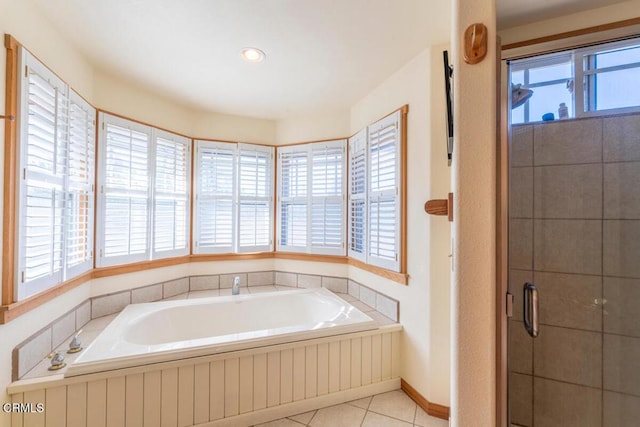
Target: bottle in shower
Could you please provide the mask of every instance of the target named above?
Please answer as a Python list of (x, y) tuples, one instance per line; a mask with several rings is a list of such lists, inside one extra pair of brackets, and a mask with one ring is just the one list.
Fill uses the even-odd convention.
[(560, 120), (567, 119), (569, 118), (568, 113), (568, 108), (566, 105), (566, 103), (560, 103), (558, 110), (558, 116)]

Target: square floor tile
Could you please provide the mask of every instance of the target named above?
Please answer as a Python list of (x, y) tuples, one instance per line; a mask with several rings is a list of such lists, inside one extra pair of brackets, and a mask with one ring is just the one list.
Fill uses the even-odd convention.
[(420, 407), (417, 407), (416, 415), (414, 423), (415, 426), (424, 427), (448, 427), (449, 425), (448, 421), (438, 418), (430, 416)]
[(316, 413), (317, 411), (314, 410), (309, 412), (303, 413), (288, 417), (290, 419), (305, 425), (308, 425), (311, 420)]
[(408, 422), (413, 422), (415, 415), (416, 407), (416, 403), (400, 390), (396, 390), (374, 396), (368, 410), (380, 414), (390, 416)]
[(326, 408), (319, 409), (316, 414), (312, 419), (309, 425), (313, 427), (347, 427), (360, 426), (364, 418), (366, 411), (351, 405), (342, 404)]
[(354, 406), (367, 410), (368, 409), (372, 399), (372, 395), (368, 397), (348, 402), (347, 403)]
[(367, 412), (367, 413), (361, 427), (402, 427), (413, 426), (413, 424), (409, 423), (393, 418), (382, 415), (372, 412)]

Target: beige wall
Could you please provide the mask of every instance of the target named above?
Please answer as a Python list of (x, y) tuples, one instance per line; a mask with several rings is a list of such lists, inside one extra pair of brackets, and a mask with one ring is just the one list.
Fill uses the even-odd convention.
[(99, 108), (172, 131), (196, 138), (214, 139), (272, 144), (275, 142), (276, 128), (276, 122), (272, 120), (261, 119), (194, 110), (175, 101), (153, 93), (130, 82), (96, 70), (94, 88), (94, 104)]
[(555, 18), (534, 23), (501, 30), (499, 32), (503, 45), (531, 39), (599, 25), (614, 22), (640, 17), (640, 0), (631, 0), (604, 7), (564, 16), (560, 16)]
[[(454, 5), (453, 46), (454, 84), (454, 130), (453, 177), (455, 222), (453, 226), (454, 270), (452, 284), (452, 345), (451, 402), (452, 426), (495, 426), (495, 296), (496, 156), (496, 93), (495, 0), (455, 0)], [(466, 28), (477, 21), (488, 27), (488, 53), (483, 61), (473, 66), (462, 61), (462, 37)]]
[(367, 285), (400, 300), (401, 322), (404, 326), (402, 376), (431, 402), (449, 405), (449, 269), (448, 256), (450, 248), (450, 223), (443, 217), (430, 217), (424, 211), (423, 206), (426, 201), (433, 198), (445, 198), (450, 189), (450, 172), (447, 166), (446, 154), (444, 85), (442, 79), (442, 52), (447, 46), (436, 46), (423, 52), (386, 80), (382, 84), (351, 108), (351, 134), (405, 104), (409, 104), (408, 123), (408, 162), (407, 166), (408, 180), (408, 271), (410, 278), (408, 287), (381, 280), (361, 280)]
[(297, 142), (344, 138), (350, 136), (349, 121), (349, 110), (308, 116), (300, 117), (290, 117), (283, 119), (277, 121), (276, 144), (278, 145)]

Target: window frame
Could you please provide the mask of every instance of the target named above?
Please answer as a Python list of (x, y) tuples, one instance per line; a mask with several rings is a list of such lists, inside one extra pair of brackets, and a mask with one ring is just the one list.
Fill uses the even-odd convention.
[[(274, 247), (273, 242), (275, 188), (274, 184), (275, 166), (275, 147), (254, 144), (242, 143), (237, 143), (237, 209), (236, 234), (237, 238), (236, 245), (236, 252), (240, 254), (244, 253), (267, 252), (272, 252)], [(269, 218), (267, 228), (269, 231), (269, 243), (266, 245), (241, 246), (240, 232), (241, 222), (241, 209), (243, 200), (258, 202), (267, 202), (268, 206)], [(267, 154), (267, 176), (265, 179), (265, 184), (268, 189), (268, 196), (243, 196), (241, 192), (241, 158), (243, 150)]]
[[(66, 204), (70, 193), (69, 152), (71, 145), (71, 105), (75, 104), (88, 112), (94, 128), (96, 110), (52, 71), (25, 48), (18, 45), (16, 51), (18, 70), (25, 70), (16, 81), (16, 109), (19, 113), (15, 144), (16, 163), (15, 202), (15, 246), (12, 250), (17, 258), (11, 267), (14, 271), (14, 279), (7, 285), (12, 287), (13, 299), (18, 302), (31, 297), (81, 275), (92, 269), (94, 260), (93, 246), (94, 214), (95, 210), (93, 185), (95, 174), (96, 145), (95, 132), (93, 136), (93, 168), (87, 168), (89, 185), (85, 186), (88, 204), (87, 246), (90, 247), (87, 259), (72, 266), (68, 265), (68, 254), (70, 211)], [(42, 181), (59, 187), (58, 191), (63, 199), (60, 217), (60, 269), (25, 283), (26, 237), (21, 231), (27, 209), (26, 203), (27, 179), (31, 174), (28, 170), (27, 148), (29, 128), (29, 90), (31, 71), (35, 71), (37, 75), (46, 80), (56, 90), (55, 99), (55, 115), (58, 116), (58, 94), (62, 93), (66, 107), (66, 117), (64, 137), (64, 170), (61, 176), (46, 175), (34, 171), (33, 174)], [(56, 116), (54, 144), (58, 144), (60, 128)]]
[[(406, 150), (406, 111), (400, 109), (371, 124), (354, 135), (349, 140), (349, 162), (351, 166), (353, 159), (352, 144), (363, 144), (364, 158), (364, 193), (356, 195), (352, 194), (353, 186), (353, 172), (350, 168), (348, 193), (349, 201), (348, 235), (349, 247), (348, 256), (366, 264), (398, 273), (404, 273), (406, 269)], [(396, 126), (396, 135), (394, 143), (395, 151), (395, 189), (376, 190), (371, 186), (372, 174), (371, 148), (373, 134), (390, 126)], [(394, 240), (395, 260), (377, 256), (371, 253), (372, 231), (372, 207), (374, 198), (385, 199), (393, 198), (396, 212), (396, 226), (394, 232)], [(355, 225), (352, 213), (352, 203), (355, 199), (364, 201), (363, 248), (363, 252), (359, 253), (352, 249)]]
[[(284, 252), (303, 253), (317, 255), (346, 256), (347, 252), (346, 238), (344, 239), (340, 248), (333, 248), (313, 245), (312, 235), (313, 231), (312, 224), (312, 210), (314, 201), (335, 199), (339, 196), (314, 196), (312, 191), (313, 169), (313, 148), (320, 148), (331, 149), (338, 148), (342, 150), (341, 163), (341, 235), (345, 236), (347, 229), (347, 214), (346, 210), (347, 190), (347, 139), (336, 139), (332, 140), (303, 143), (277, 147), (277, 154), (276, 217), (276, 252)], [(283, 169), (282, 154), (295, 153), (306, 154), (306, 191), (304, 196), (282, 197), (282, 187)], [(282, 208), (283, 202), (290, 202), (294, 204), (304, 204), (306, 208), (306, 244), (302, 246), (295, 246), (282, 244)]]
[[(348, 245), (347, 256), (365, 263), (367, 262), (368, 244), (367, 229), (368, 231), (368, 173), (369, 169), (368, 165), (369, 161), (368, 148), (368, 127), (366, 127), (348, 139), (348, 181), (347, 194), (348, 198), (347, 219), (347, 237)], [(363, 191), (353, 195), (354, 175), (354, 156), (356, 148), (352, 146), (357, 144), (362, 145), (361, 149), (357, 150), (362, 152), (362, 157)], [(354, 234), (358, 232), (354, 224), (355, 218), (353, 214), (353, 202), (359, 202), (363, 203), (362, 231), (360, 230), (362, 242), (362, 252), (358, 252), (353, 249), (354, 243)]]
[[(274, 147), (256, 144), (216, 141), (199, 139), (194, 141), (194, 165), (193, 184), (194, 188), (193, 195), (193, 254), (241, 254), (273, 251), (273, 212), (274, 190), (273, 181), (274, 159)], [(230, 197), (232, 222), (231, 229), (231, 242), (230, 246), (214, 247), (203, 247), (199, 241), (201, 222), (199, 216), (200, 211), (199, 204), (202, 199), (202, 190), (200, 186), (200, 179), (201, 167), (199, 152), (200, 148), (220, 149), (229, 151), (232, 156), (232, 185), (231, 196), (220, 196), (215, 195), (207, 196), (216, 199), (226, 199)], [(242, 199), (268, 201), (270, 239), (268, 245), (240, 247), (240, 205)], [(268, 167), (271, 171), (270, 175), (266, 181), (269, 186), (269, 197), (249, 197), (240, 195), (240, 157), (242, 149), (264, 153), (268, 155)]]
[[(97, 250), (96, 267), (107, 267), (121, 265), (150, 260), (151, 248), (151, 228), (152, 214), (151, 210), (152, 198), (151, 192), (153, 171), (150, 166), (151, 160), (151, 150), (152, 142), (151, 127), (100, 111), (99, 116), (99, 152), (97, 165), (98, 173), (98, 185), (96, 233)], [(129, 254), (106, 257), (104, 253), (106, 238), (105, 234), (106, 214), (106, 199), (109, 189), (106, 188), (106, 154), (107, 146), (106, 141), (108, 124), (145, 134), (148, 138), (147, 153), (147, 186), (146, 191), (140, 190), (126, 190), (128, 196), (136, 194), (146, 199), (146, 234), (145, 251), (137, 254)]]
[[(573, 86), (572, 98), (574, 115), (571, 119), (614, 115), (640, 112), (640, 105), (634, 106), (596, 110), (595, 89), (592, 85), (590, 77), (606, 72), (628, 69), (640, 69), (640, 62), (631, 63), (599, 69), (587, 69), (590, 65), (586, 63), (585, 58), (612, 50), (616, 50), (635, 46), (640, 48), (640, 38), (636, 37), (630, 39), (601, 43), (590, 46), (569, 49), (532, 58), (522, 58), (508, 61), (509, 65), (509, 79), (511, 83), (511, 74), (523, 70), (526, 76), (522, 88), (534, 89), (538, 87), (547, 86), (573, 80)], [(572, 62), (572, 75), (567, 79), (559, 79), (529, 84), (526, 77), (529, 69), (558, 64), (565, 62)], [(530, 120), (529, 113), (529, 102), (525, 102), (524, 107), (524, 122), (515, 124), (522, 125), (540, 122)]]
[[(161, 259), (188, 255), (191, 250), (190, 244), (191, 238), (191, 187), (192, 176), (191, 172), (192, 166), (192, 158), (191, 154), (192, 148), (192, 139), (162, 130), (153, 128), (152, 130), (153, 136), (152, 144), (153, 158), (153, 184), (152, 205), (151, 205), (153, 221), (152, 220), (151, 247), (151, 259)], [(159, 191), (157, 189), (157, 143), (158, 137), (184, 146), (186, 151), (185, 158), (185, 192), (184, 196), (185, 208), (185, 213), (184, 217), (185, 223), (185, 241), (184, 248), (161, 251), (156, 251), (156, 203)]]

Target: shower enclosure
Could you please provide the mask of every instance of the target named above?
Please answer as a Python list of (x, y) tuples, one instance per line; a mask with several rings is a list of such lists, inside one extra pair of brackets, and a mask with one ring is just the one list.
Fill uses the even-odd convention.
[[(571, 50), (509, 62), (510, 88), (527, 88), (534, 94), (523, 102), (516, 93), (510, 103), (522, 105), (509, 110), (508, 163), (508, 297), (513, 303), (512, 315), (507, 322), (508, 421), (512, 426), (543, 427), (640, 426), (640, 108), (640, 39)], [(568, 107), (568, 120), (558, 120), (558, 111), (561, 103)], [(552, 112), (554, 120), (540, 121), (547, 114)]]

